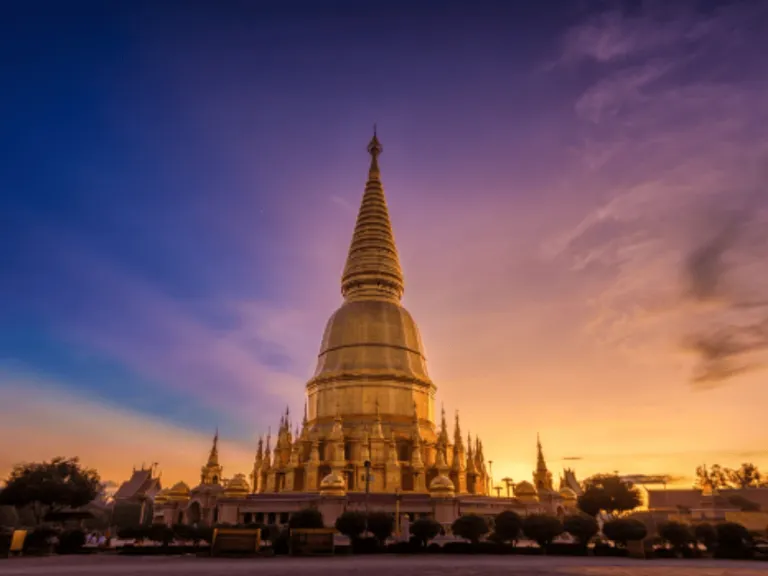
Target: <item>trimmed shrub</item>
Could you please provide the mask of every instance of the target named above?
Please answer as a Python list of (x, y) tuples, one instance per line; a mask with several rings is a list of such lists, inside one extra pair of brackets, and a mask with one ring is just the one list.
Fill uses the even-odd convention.
[(563, 523), (563, 527), (564, 531), (571, 535), (580, 545), (587, 546), (590, 541), (599, 531), (599, 526), (597, 522), (593, 517), (584, 515), (573, 515), (566, 517)]
[(529, 539), (533, 540), (538, 544), (540, 548), (544, 549), (552, 543), (556, 537), (563, 532), (563, 526), (559, 519), (553, 516), (544, 514), (533, 514), (523, 518), (523, 532)]
[(685, 524), (673, 521), (662, 523), (658, 530), (660, 536), (663, 540), (671, 545), (673, 549), (679, 552), (688, 547), (694, 540), (694, 535), (690, 528)]
[(732, 522), (727, 522), (716, 525), (717, 539), (717, 547), (715, 551), (715, 557), (734, 559), (751, 557), (752, 553), (752, 539), (748, 531), (743, 525)]
[(371, 512), (368, 516), (368, 530), (377, 540), (381, 547), (392, 534), (394, 527), (394, 518), (390, 514), (383, 512)]
[(513, 511), (503, 511), (496, 516), (494, 520), (494, 526), (493, 539), (499, 543), (508, 542), (516, 542), (519, 538), (522, 528), (523, 521), (519, 515)]
[(606, 537), (622, 547), (626, 547), (627, 542), (641, 540), (647, 536), (647, 528), (641, 521), (631, 518), (619, 518), (605, 523), (603, 527), (603, 532)]
[(426, 547), (429, 542), (440, 534), (441, 530), (441, 525), (431, 518), (419, 518), (410, 525), (410, 532), (412, 536), (421, 547)]
[(697, 524), (694, 528), (694, 533), (696, 540), (705, 546), (708, 551), (713, 551), (717, 546), (718, 537), (716, 528), (712, 524), (706, 523)]
[(356, 511), (345, 511), (336, 519), (335, 528), (342, 534), (348, 537), (352, 541), (359, 539), (365, 529), (365, 516), (363, 513)]
[(451, 528), (454, 535), (461, 537), (475, 544), (486, 534), (490, 531), (487, 522), (483, 517), (472, 514), (461, 516), (454, 521)]
[(322, 515), (316, 508), (305, 508), (307, 509), (300, 510), (292, 514), (289, 519), (288, 526), (292, 529), (317, 529), (324, 528), (324, 523)]

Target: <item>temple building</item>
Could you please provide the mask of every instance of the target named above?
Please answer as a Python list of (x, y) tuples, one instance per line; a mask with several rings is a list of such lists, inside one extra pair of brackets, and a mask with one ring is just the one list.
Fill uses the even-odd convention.
[(276, 434), (259, 440), (249, 482), (242, 473), (224, 481), (218, 459), (218, 432), (198, 486), (191, 489), (181, 482), (156, 498), (156, 517), (167, 522), (281, 522), (290, 512), (309, 505), (318, 505), (330, 524), (341, 511), (361, 505), (364, 495), (372, 508), (432, 516), (447, 523), (462, 512), (493, 513), (518, 506), (533, 510), (541, 506), (559, 506), (561, 511), (575, 504), (574, 488), (564, 485), (555, 492), (539, 441), (534, 483), (522, 482), (515, 487), (515, 499), (491, 498), (492, 484), (481, 438), (463, 434), (457, 411), (450, 430), (445, 411), (435, 412), (436, 386), (428, 374), (424, 350), (416, 322), (401, 302), (405, 285), (378, 166), (382, 147), (375, 133), (367, 148), (370, 158), (368, 177), (341, 280), (342, 304), (329, 318), (322, 338), (315, 372), (306, 384), (306, 400), (300, 421), (295, 426), (288, 408), (281, 417)]

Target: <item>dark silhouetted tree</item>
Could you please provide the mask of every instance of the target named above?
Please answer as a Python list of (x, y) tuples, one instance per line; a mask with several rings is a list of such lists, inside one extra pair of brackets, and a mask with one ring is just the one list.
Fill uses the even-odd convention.
[(678, 522), (671, 521), (661, 524), (658, 529), (659, 536), (671, 545), (675, 550), (679, 552), (686, 548), (695, 541), (695, 537), (692, 531), (688, 525)]
[(483, 517), (473, 514), (461, 516), (454, 521), (451, 528), (453, 534), (460, 537), (468, 540), (476, 544), (483, 536), (489, 532), (489, 528), (487, 522)]
[(0, 528), (14, 528), (20, 525), (20, 521), (18, 512), (16, 508), (12, 506), (7, 505), (5, 506), (0, 506)]
[(738, 469), (726, 469), (726, 473), (731, 484), (736, 488), (752, 488), (764, 486), (764, 480), (762, 475), (757, 466), (751, 463), (742, 463)]
[(18, 508), (30, 506), (34, 514), (37, 525), (48, 512), (55, 511), (64, 508), (76, 508), (86, 505), (95, 499), (101, 491), (101, 485), (98, 473), (94, 470), (81, 467), (78, 459), (55, 458), (49, 462), (26, 464), (15, 466), (6, 481), (6, 485), (0, 493), (0, 505), (10, 505)]
[(732, 522), (724, 522), (716, 526), (717, 538), (717, 544), (719, 548), (734, 550), (741, 550), (746, 549), (751, 541), (751, 537), (747, 528), (740, 524)]
[(368, 514), (368, 530), (377, 540), (379, 545), (383, 545), (392, 534), (394, 527), (394, 518), (389, 514), (385, 512), (372, 512)]
[(563, 525), (557, 517), (545, 514), (532, 514), (527, 516), (523, 519), (522, 530), (526, 537), (534, 541), (543, 549), (550, 545), (555, 538), (563, 533)]
[(591, 516), (596, 516), (598, 512), (602, 510), (612, 513), (620, 513), (632, 510), (640, 505), (642, 501), (640, 492), (632, 483), (622, 480), (618, 475), (596, 475), (586, 480), (584, 484), (584, 491), (577, 501), (577, 506), (585, 513)]
[(290, 516), (288, 524), (290, 529), (317, 529), (325, 527), (322, 515), (316, 508), (305, 508), (294, 513)]
[(519, 538), (522, 528), (522, 520), (520, 516), (513, 511), (503, 511), (496, 516), (494, 520), (494, 533), (498, 541), (503, 542), (516, 542)]
[(605, 523), (603, 527), (603, 532), (607, 538), (622, 546), (626, 546), (628, 541), (635, 541), (644, 539), (647, 534), (647, 528), (641, 521), (631, 518), (619, 518)]
[(705, 522), (698, 524), (694, 527), (694, 533), (696, 540), (705, 546), (710, 551), (716, 547), (717, 543), (717, 530), (713, 525)]
[(696, 468), (695, 477), (696, 475), (696, 486), (703, 490), (717, 490), (729, 487), (728, 472), (718, 464), (713, 464), (709, 469), (705, 466), (700, 466)]
[(349, 510), (344, 512), (336, 519), (335, 528), (342, 534), (352, 540), (359, 539), (365, 529), (365, 515), (361, 512)]
[(572, 515), (565, 518), (563, 524), (563, 529), (581, 544), (586, 546), (593, 537), (598, 533), (599, 529), (598, 523), (592, 516), (582, 515)]
[(441, 532), (441, 524), (430, 518), (419, 518), (410, 525), (410, 534), (424, 547)]

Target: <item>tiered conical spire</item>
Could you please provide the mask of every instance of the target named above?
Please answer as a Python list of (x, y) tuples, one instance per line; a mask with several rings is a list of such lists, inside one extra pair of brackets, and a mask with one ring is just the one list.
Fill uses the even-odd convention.
[(463, 452), (464, 447), (463, 443), (463, 439), (460, 426), (459, 415), (459, 411), (456, 409), (455, 418), (454, 441), (454, 445), (457, 450), (462, 450)]
[(369, 175), (354, 232), (342, 278), (342, 294), (347, 301), (372, 299), (381, 300), (400, 301), (404, 290), (404, 281), (392, 230), (378, 164), (378, 158), (383, 149), (377, 137), (374, 126), (374, 135), (367, 148), (371, 158)]
[(209, 456), (207, 464), (208, 467), (215, 467), (219, 465), (218, 452), (218, 441), (219, 437), (218, 428), (217, 426), (213, 442), (213, 444)]
[(547, 471), (547, 467), (544, 456), (539, 434), (537, 432), (537, 471)]

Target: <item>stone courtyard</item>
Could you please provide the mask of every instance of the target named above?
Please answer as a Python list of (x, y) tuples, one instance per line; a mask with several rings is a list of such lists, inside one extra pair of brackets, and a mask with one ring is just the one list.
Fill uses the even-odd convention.
[(363, 573), (367, 576), (494, 576), (498, 575), (549, 576), (764, 576), (768, 567), (764, 563), (708, 560), (661, 560), (645, 561), (601, 558), (450, 556), (395, 557), (391, 556), (363, 557), (219, 559), (184, 557), (129, 557), (104, 555), (36, 558), (14, 558), (0, 561), (0, 575), (44, 575), (69, 576), (95, 574), (127, 576), (163, 574), (169, 576), (239, 574), (290, 575), (311, 574), (315, 576), (339, 576)]

